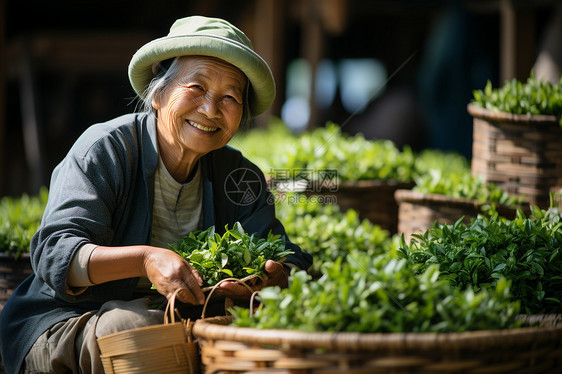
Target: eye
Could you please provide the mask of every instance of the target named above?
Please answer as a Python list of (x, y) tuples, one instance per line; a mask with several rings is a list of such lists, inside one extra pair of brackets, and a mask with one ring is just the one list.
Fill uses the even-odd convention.
[(236, 97), (232, 95), (225, 95), (224, 98), (229, 101), (231, 101), (235, 103), (241, 104), (241, 100), (240, 100)]
[(204, 90), (203, 86), (202, 86), (198, 84), (191, 84), (193, 85), (189, 85), (188, 88), (201, 92), (204, 92)]

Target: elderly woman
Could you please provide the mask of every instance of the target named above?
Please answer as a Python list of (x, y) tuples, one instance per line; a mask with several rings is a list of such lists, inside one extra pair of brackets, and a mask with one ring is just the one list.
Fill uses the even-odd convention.
[[(218, 230), (239, 221), (246, 231), (265, 235), (270, 231), (285, 236), (284, 228), (275, 216), (272, 200), (261, 171), (238, 152), (226, 145), (244, 121), (265, 111), (274, 100), (274, 82), (268, 66), (253, 50), (250, 41), (241, 31), (224, 20), (195, 16), (178, 20), (172, 26), (168, 35), (145, 44), (133, 57), (129, 67), (129, 78), (145, 109), (142, 113), (129, 114), (88, 128), (53, 172), (48, 202), (40, 228), (31, 241), (31, 255), (34, 272), (13, 294), (0, 315), (0, 340), (6, 372), (103, 372), (96, 338), (113, 332), (163, 322), (163, 311), (147, 307), (146, 296), (153, 284), (158, 293), (167, 297), (180, 288), (178, 299), (195, 307), (205, 301), (200, 275), (188, 262), (166, 247), (194, 230), (215, 226)], [(286, 285), (289, 267), (309, 268), (311, 257), (287, 239), (287, 245), (294, 253), (283, 265), (272, 261), (266, 262), (267, 285)], [(239, 285), (226, 283), (218, 291), (225, 297), (238, 298), (246, 296)]]

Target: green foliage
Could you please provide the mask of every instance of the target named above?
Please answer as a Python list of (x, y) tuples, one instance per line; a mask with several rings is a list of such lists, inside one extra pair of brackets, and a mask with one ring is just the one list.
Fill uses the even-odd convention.
[(419, 264), (421, 273), (434, 264), (439, 266), (441, 276), (460, 288), (472, 287), (476, 290), (493, 288), (497, 286), (498, 280), (504, 277), (511, 282), (511, 290), (515, 298), (520, 301), (524, 311), (529, 314), (558, 313), (562, 312), (562, 254), (562, 224), (559, 212), (555, 209), (545, 211), (533, 206), (532, 212), (528, 218), (520, 210), (516, 218), (511, 221), (494, 215), (490, 217), (480, 216), (472, 220), (471, 224), (465, 225), (460, 219), (453, 225), (436, 224), (422, 235), (415, 235), (408, 246), (403, 240), (398, 253), (411, 264)]
[(466, 157), (453, 151), (445, 151), (434, 149), (425, 149), (415, 155), (415, 177), (418, 178), (426, 174), (432, 170), (437, 170), (443, 175), (448, 175), (452, 173), (466, 172), (470, 172), (470, 164)]
[(260, 238), (254, 235), (245, 233), (240, 223), (236, 222), (231, 230), (225, 225), (225, 232), (222, 236), (215, 232), (215, 227), (213, 226), (205, 230), (195, 230), (170, 247), (184, 258), (198, 271), (206, 285), (210, 286), (214, 285), (224, 278), (233, 277), (241, 279), (249, 275), (262, 275), (266, 260), (280, 261), (293, 252), (285, 249), (284, 239), (279, 235), (275, 235), (270, 232), (266, 238)]
[(522, 204), (522, 197), (518, 198), (510, 195), (492, 183), (486, 183), (481, 176), (472, 176), (469, 170), (464, 170), (457, 172), (452, 171), (446, 174), (437, 169), (431, 169), (429, 172), (416, 178), (416, 184), (412, 190), (422, 193), (439, 194), (455, 198), (462, 198), (476, 200), (482, 202), (486, 202), (508, 206), (515, 206)]
[(278, 156), (279, 160), (277, 167), (293, 170), (311, 169), (316, 170), (337, 170), (339, 181), (380, 180), (410, 181), (412, 177), (414, 161), (414, 152), (406, 146), (401, 152), (391, 140), (369, 140), (360, 135), (350, 136), (341, 132), (340, 126), (334, 123), (329, 123), (324, 127), (318, 128), (311, 132), (302, 134), (292, 142), (287, 144), (284, 152)]
[(287, 170), (295, 172), (302, 170), (336, 170), (339, 181), (382, 180), (411, 181), (414, 168), (414, 152), (408, 147), (401, 151), (389, 140), (369, 140), (360, 135), (351, 136), (341, 132), (340, 126), (334, 123), (327, 123), (325, 127), (321, 127), (309, 132), (293, 135), (282, 122), (272, 122), (266, 130), (257, 129), (243, 133), (234, 137), (230, 144), (240, 150), (266, 173), (277, 170)]
[(232, 310), (235, 325), (241, 327), (254, 327), (268, 329), (292, 329), (305, 331), (364, 332), (442, 332), (508, 328), (517, 326), (516, 317), (519, 311), (519, 303), (510, 301), (509, 282), (502, 278), (494, 290), (486, 289), (476, 293), (469, 288), (462, 290), (451, 285), (440, 276), (436, 266), (431, 266), (418, 273), (407, 262), (389, 258), (383, 255), (372, 258), (352, 252), (344, 262), (342, 258), (325, 265), (324, 275), (316, 281), (311, 281), (309, 275), (302, 271), (292, 273), (289, 287), (282, 290), (277, 287), (266, 288), (260, 291), (259, 296), (263, 304), (251, 317), (247, 309), (237, 307)]
[(269, 122), (267, 128), (257, 128), (245, 131), (241, 130), (235, 134), (229, 143), (233, 147), (241, 151), (243, 155), (256, 164), (266, 174), (273, 168), (279, 167), (277, 157), (285, 152), (284, 147), (289, 143), (293, 141), (296, 137), (281, 120), (272, 116)]
[(454, 152), (446, 152), (438, 150), (426, 149), (416, 155), (415, 166), (415, 186), (411, 189), (421, 193), (445, 195), (451, 197), (469, 199), (507, 206), (516, 206), (522, 203), (523, 197), (510, 196), (509, 194), (493, 184), (485, 182), (481, 176), (472, 176), (469, 161), (463, 156)]
[(276, 215), (284, 225), (287, 234), (290, 240), (312, 255), (314, 259), (313, 266), (308, 270), (313, 274), (320, 274), (322, 264), (344, 257), (352, 250), (356, 250), (369, 257), (386, 252), (392, 252), (393, 244), (388, 232), (366, 220), (360, 220), (357, 212), (352, 209), (342, 212), (338, 206), (333, 204), (320, 204), (314, 196), (307, 198), (303, 195), (297, 194), (286, 194), (284, 199), (278, 197), (276, 205)]
[(532, 72), (526, 83), (514, 79), (510, 81), (506, 81), (502, 88), (493, 89), (490, 80), (483, 90), (478, 90), (473, 92), (474, 99), (472, 103), (483, 108), (495, 111), (515, 114), (546, 115), (553, 115), (560, 118), (560, 123), (562, 124), (562, 89), (562, 76), (559, 82), (555, 84), (545, 81), (537, 80)]
[(23, 253), (29, 253), (31, 238), (39, 228), (48, 198), (48, 188), (42, 187), (38, 195), (29, 195), (25, 194), (20, 197), (15, 198), (9, 197), (3, 197), (0, 201), (0, 252), (14, 254), (17, 258)]

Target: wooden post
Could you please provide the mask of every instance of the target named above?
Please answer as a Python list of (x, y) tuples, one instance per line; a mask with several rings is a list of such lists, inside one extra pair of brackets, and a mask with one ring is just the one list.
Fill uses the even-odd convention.
[(279, 114), (284, 99), (285, 57), (283, 54), (284, 48), (283, 46), (285, 29), (284, 28), (286, 16), (285, 5), (284, 0), (257, 0), (255, 3), (255, 12), (254, 19), (255, 30), (252, 39), (255, 50), (266, 60), (272, 71), (276, 85), (276, 98), (270, 109), (258, 118), (256, 124), (259, 128), (266, 126), (268, 117), (272, 114)]
[(307, 128), (312, 129), (318, 127), (318, 110), (315, 103), (316, 70), (324, 51), (324, 37), (322, 28), (320, 4), (318, 0), (304, 0), (304, 7), (301, 21), (303, 37), (301, 47), (301, 54), (309, 64), (311, 73), (309, 105), (310, 109), (310, 116)]
[(24, 38), (21, 47), (22, 47), (20, 73), (20, 92), (21, 102), (22, 124), (26, 159), (28, 163), (29, 171), (29, 182), (28, 186), (31, 193), (38, 193), (43, 183), (43, 158), (42, 145), (36, 96), (32, 64), (32, 54), (30, 42)]
[(535, 16), (533, 6), (517, 5), (511, 0), (501, 0), (500, 5), (501, 31), (500, 40), (500, 79), (499, 86), (503, 85), (505, 81), (515, 78), (519, 80), (525, 81), (529, 75), (535, 58)]
[(5, 32), (4, 28), (6, 23), (5, 0), (0, 0), (0, 196), (3, 196), (4, 159), (5, 147), (4, 143), (6, 122), (6, 116), (5, 109), (6, 111), (5, 82), (6, 59), (5, 44)]

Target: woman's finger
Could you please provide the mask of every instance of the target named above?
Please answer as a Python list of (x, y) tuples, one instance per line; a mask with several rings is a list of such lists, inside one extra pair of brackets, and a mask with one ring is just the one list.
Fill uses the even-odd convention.
[(194, 269), (189, 265), (189, 269), (184, 275), (184, 279), (185, 287), (189, 293), (190, 297), (188, 296), (185, 302), (190, 302), (194, 304), (203, 304), (205, 301), (205, 297), (201, 289), (202, 281), (199, 275), (195, 269)]

